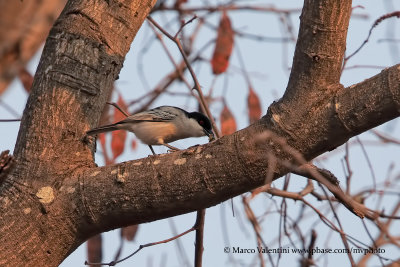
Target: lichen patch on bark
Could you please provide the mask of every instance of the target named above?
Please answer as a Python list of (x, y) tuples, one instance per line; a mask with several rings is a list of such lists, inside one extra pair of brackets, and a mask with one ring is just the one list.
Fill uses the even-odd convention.
[(54, 192), (52, 188), (53, 187), (47, 186), (40, 188), (36, 195), (41, 203), (47, 204), (51, 203), (54, 199)]

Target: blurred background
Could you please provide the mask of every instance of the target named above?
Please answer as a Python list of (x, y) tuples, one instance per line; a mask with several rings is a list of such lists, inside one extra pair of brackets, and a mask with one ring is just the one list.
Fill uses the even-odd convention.
[[(158, 1), (151, 16), (162, 28), (174, 36), (181, 28), (180, 38), (208, 102), (212, 114), (222, 134), (228, 134), (245, 127), (266, 113), (268, 106), (282, 96), (287, 84), (297, 37), (303, 1), (177, 1)], [(210, 208), (206, 212), (203, 264), (207, 266), (297, 266), (308, 254), (291, 251), (309, 247), (313, 229), (317, 235), (314, 247), (340, 249), (337, 253), (317, 253), (312, 256), (317, 266), (350, 266), (340, 234), (329, 227), (314, 210), (302, 202), (270, 195), (264, 192), (252, 192)], [(130, 113), (162, 105), (175, 105), (192, 112), (199, 109), (198, 101), (192, 91), (193, 81), (184, 64), (177, 46), (146, 20), (131, 46), (110, 101), (115, 102)], [(399, 171), (400, 145), (400, 128), (396, 119), (351, 139), (344, 145), (315, 159), (314, 163), (333, 172), (346, 192), (372, 209), (399, 216), (400, 200)], [(12, 120), (21, 118), (45, 38), (52, 24), (65, 5), (65, 1), (21, 1), (20, 7), (0, 1), (0, 120)], [(317, 196), (325, 196), (320, 187), (314, 182), (315, 193), (305, 196), (306, 200), (346, 234), (350, 247), (366, 249), (375, 245), (385, 250), (379, 254), (351, 253), (358, 266), (386, 266), (400, 260), (400, 225), (398, 220), (381, 219), (381, 224), (359, 219), (340, 204), (331, 202), (340, 222), (340, 226), (328, 201), (320, 201)], [(127, 256), (144, 244), (164, 240), (187, 230), (195, 223), (196, 213), (189, 214), (109, 232), (92, 239), (89, 246), (92, 259), (107, 262)], [(341, 82), (346, 87), (360, 82), (399, 62), (400, 20), (394, 16), (378, 24), (373, 30), (368, 42), (356, 55), (345, 61)], [(192, 266), (194, 255), (194, 231), (172, 242), (146, 248), (117, 266)], [(354, 52), (367, 38), (372, 25), (378, 18), (396, 11), (400, 12), (400, 2), (395, 0), (354, 0), (347, 41), (346, 57)], [(145, 157), (151, 153), (148, 147), (138, 142), (133, 134), (118, 133), (99, 137), (96, 159), (98, 166)], [(19, 121), (2, 121), (0, 125), (0, 150), (13, 150), (19, 129)], [(271, 186), (299, 193), (307, 184), (306, 178), (288, 174), (274, 182)], [(250, 253), (232, 253), (232, 247), (255, 250), (257, 246), (254, 217), (265, 244), (272, 249), (284, 248), (290, 252), (264, 254)], [(85, 242), (60, 265), (64, 266), (83, 266), (87, 256), (88, 246)], [(101, 124), (124, 118), (115, 108), (107, 105)], [(177, 141), (171, 145), (183, 148), (208, 141), (206, 137)], [(166, 147), (155, 147), (156, 153), (167, 153)], [(176, 69), (183, 73), (183, 78), (176, 74)], [(192, 23), (182, 24), (196, 16)], [(225, 253), (226, 246), (231, 249), (230, 253)]]

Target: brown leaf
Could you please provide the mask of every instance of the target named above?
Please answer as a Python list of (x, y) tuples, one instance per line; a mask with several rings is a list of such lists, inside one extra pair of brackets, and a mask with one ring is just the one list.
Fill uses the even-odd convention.
[(222, 111), (220, 116), (221, 126), (221, 132), (223, 136), (226, 135), (228, 135), (233, 133), (236, 131), (237, 127), (235, 119), (233, 115), (227, 106), (228, 105), (224, 105), (224, 107)]
[(248, 113), (250, 124), (252, 124), (261, 118), (261, 104), (258, 96), (254, 91), (252, 87), (250, 85), (249, 89), (249, 93), (247, 99), (248, 109)]
[(218, 30), (216, 43), (215, 48), (211, 62), (212, 66), (213, 73), (217, 75), (225, 72), (228, 67), (229, 63), (229, 59), (231, 55), (233, 47), (234, 39), (234, 34), (229, 17), (227, 16), (226, 12), (223, 12), (220, 22)]
[(131, 143), (131, 148), (132, 150), (136, 150), (137, 148), (137, 140), (135, 139), (133, 139)]
[(102, 261), (102, 238), (101, 234), (99, 234), (87, 240), (87, 248), (88, 262), (98, 263)]
[[(112, 131), (112, 134), (111, 147), (113, 154), (113, 158), (114, 160), (123, 153), (127, 134), (127, 132), (123, 130)], [(126, 116), (116, 109), (114, 113), (114, 122), (117, 122), (124, 119)], [(120, 108), (125, 111), (127, 108), (126, 104), (121, 95), (119, 95), (119, 98), (117, 103)]]
[(104, 133), (100, 133), (98, 136), (98, 140), (99, 139), (103, 150), (105, 150), (105, 141), (106, 143), (105, 135)]
[(180, 8), (182, 4), (187, 3), (187, 0), (176, 0), (174, 6), (175, 9), (179, 9)]
[(112, 136), (111, 147), (113, 154), (113, 158), (114, 160), (123, 153), (125, 145), (126, 135), (127, 137), (127, 132), (123, 130), (117, 130), (112, 132)]
[(132, 226), (128, 226), (121, 229), (121, 236), (127, 240), (128, 241), (133, 241), (138, 229), (138, 225), (130, 225)]
[(100, 143), (102, 148), (105, 164), (106, 165), (108, 165), (114, 163), (114, 161), (109, 158), (106, 147), (106, 142), (105, 133), (101, 133), (98, 136), (99, 141), (100, 139)]
[(33, 82), (33, 77), (25, 68), (21, 68), (19, 72), (18, 76), (22, 83), (25, 90), (29, 93), (31, 89)]

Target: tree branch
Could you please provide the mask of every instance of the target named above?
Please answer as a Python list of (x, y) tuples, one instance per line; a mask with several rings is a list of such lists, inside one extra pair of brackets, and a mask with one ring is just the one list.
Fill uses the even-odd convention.
[[(109, 230), (121, 226), (152, 221), (209, 207), (262, 185), (265, 181), (269, 160), (268, 153), (272, 153), (277, 159), (277, 167), (273, 171), (275, 179), (287, 173), (288, 169), (282, 165), (283, 161), (291, 161), (292, 157), (274, 139), (258, 141), (259, 134), (274, 128), (275, 121), (266, 116), (257, 123), (245, 129), (211, 143), (170, 154), (161, 155), (89, 170), (84, 175), (85, 196), (89, 199), (97, 198), (99, 200), (90, 204), (88, 209), (102, 211), (94, 215), (93, 222), (110, 222), (101, 231)], [(329, 122), (336, 132), (322, 131), (316, 135), (313, 131), (303, 132), (304, 136), (296, 142), (292, 140), (292, 147), (301, 147), (301, 152), (307, 159), (311, 159), (331, 149), (344, 143), (351, 137), (400, 115), (400, 110), (397, 99), (400, 94), (400, 67), (396, 65), (361, 83), (341, 90), (335, 99), (320, 103), (320, 111), (309, 116), (308, 120), (319, 126), (314, 128), (325, 127)], [(361, 109), (362, 116), (354, 116), (356, 109)], [(347, 99), (362, 99), (362, 102), (352, 102)], [(104, 192), (104, 197), (97, 196), (100, 191)], [(121, 210), (113, 208), (115, 206), (126, 207)], [(117, 222), (113, 220), (116, 216), (122, 220)], [(305, 140), (310, 140), (306, 145), (302, 144)], [(97, 183), (90, 183), (93, 179)]]
[(285, 94), (283, 98), (285, 102), (296, 100), (303, 105), (307, 103), (311, 94), (316, 94), (321, 97), (332, 94), (331, 90), (339, 88), (330, 86), (339, 84), (343, 59), (346, 46), (347, 31), (351, 12), (351, 7), (352, 1), (314, 0), (305, 0), (301, 16), (300, 28), (294, 56), (293, 63), (288, 85)]

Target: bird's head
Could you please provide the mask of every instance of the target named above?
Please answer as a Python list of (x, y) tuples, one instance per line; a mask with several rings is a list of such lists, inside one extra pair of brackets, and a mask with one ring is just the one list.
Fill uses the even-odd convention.
[(203, 114), (199, 112), (190, 112), (189, 114), (188, 112), (188, 116), (193, 122), (194, 126), (193, 128), (196, 132), (196, 136), (208, 136), (210, 140), (214, 138), (214, 135), (212, 131), (212, 128), (210, 120)]

